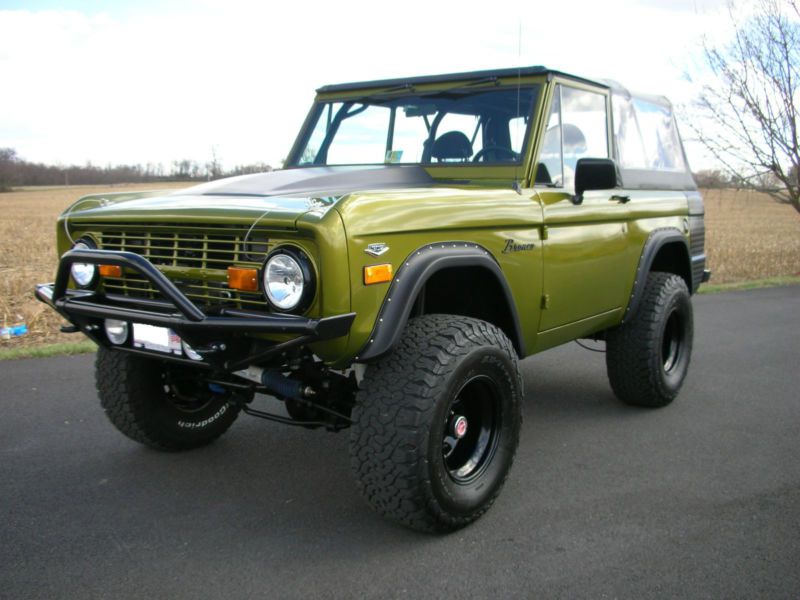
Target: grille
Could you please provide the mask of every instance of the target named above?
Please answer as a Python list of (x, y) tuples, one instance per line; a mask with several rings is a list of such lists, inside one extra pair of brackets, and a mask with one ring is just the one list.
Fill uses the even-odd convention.
[[(248, 234), (248, 227), (210, 226), (117, 226), (110, 226), (97, 234), (98, 245), (101, 249), (126, 251), (139, 254), (161, 269), (180, 290), (202, 308), (218, 307), (222, 306), (264, 311), (268, 309), (262, 293), (233, 290), (227, 287), (227, 267), (234, 266), (260, 268), (271, 247), (269, 239), (264, 231), (254, 229)], [(104, 288), (107, 292), (138, 298), (161, 299), (161, 294), (146, 280), (133, 271), (125, 270), (121, 278), (104, 278)]]

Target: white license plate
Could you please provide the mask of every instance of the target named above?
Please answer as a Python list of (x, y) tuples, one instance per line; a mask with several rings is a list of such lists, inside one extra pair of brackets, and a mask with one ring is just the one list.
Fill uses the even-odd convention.
[(149, 325), (145, 324), (133, 323), (133, 343), (134, 347), (157, 351), (167, 353), (181, 355), (181, 338), (173, 331), (167, 328)]

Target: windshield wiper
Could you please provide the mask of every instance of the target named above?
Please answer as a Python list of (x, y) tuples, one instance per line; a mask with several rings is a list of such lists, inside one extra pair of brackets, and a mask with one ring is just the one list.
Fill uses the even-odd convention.
[(490, 76), (460, 85), (456, 87), (438, 90), (423, 92), (416, 92), (414, 84), (401, 84), (387, 88), (383, 90), (345, 100), (345, 102), (358, 102), (368, 100), (373, 100), (390, 99), (403, 92), (411, 92), (420, 97), (437, 96), (458, 95), (458, 96), (471, 93), (473, 88), (486, 85), (499, 86), (499, 79), (495, 76)]
[[(491, 83), (492, 84), (498, 85), (498, 78), (495, 76), (490, 76), (475, 81), (464, 84), (459, 88), (467, 88)], [(459, 89), (458, 87), (453, 89)]]
[(380, 99), (393, 96), (401, 92), (414, 92), (416, 88), (411, 84), (402, 84), (394, 86), (379, 91), (345, 100), (345, 102), (356, 102), (364, 100), (371, 100)]

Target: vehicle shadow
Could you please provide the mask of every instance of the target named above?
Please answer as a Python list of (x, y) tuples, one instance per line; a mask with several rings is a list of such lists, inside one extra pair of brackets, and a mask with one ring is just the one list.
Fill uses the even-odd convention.
[[(350, 473), (348, 431), (335, 434), (273, 424), (243, 415), (226, 436), (207, 448), (180, 454), (164, 454), (133, 446), (123, 439), (108, 438), (115, 451), (97, 459), (120, 474), (116, 480), (125, 488), (133, 488), (147, 514), (160, 514), (166, 504), (170, 505), (168, 513), (180, 517), (171, 522), (171, 527), (212, 520), (220, 535), (234, 535), (241, 544), (281, 540), (291, 545), (298, 534), (322, 539), (332, 535), (351, 541), (336, 552), (361, 552), (392, 539), (393, 544), (407, 542), (412, 549), (422, 541), (440, 539), (417, 533), (387, 522), (374, 513), (360, 496)], [(524, 420), (520, 451), (524, 455), (532, 451), (533, 440), (543, 428), (555, 439), (581, 421), (634, 415), (638, 412), (620, 404), (613, 395), (595, 356), (591, 365), (568, 349), (542, 361), (531, 359), (523, 363), (525, 389)], [(565, 360), (578, 366), (565, 370)], [(103, 509), (114, 511), (113, 503)]]
[(521, 362), (525, 395), (524, 406), (525, 418), (539, 421), (554, 422), (564, 419), (578, 420), (608, 417), (635, 416), (643, 412), (624, 405), (614, 396), (606, 375), (604, 354), (587, 351), (574, 344), (569, 344), (529, 358)]

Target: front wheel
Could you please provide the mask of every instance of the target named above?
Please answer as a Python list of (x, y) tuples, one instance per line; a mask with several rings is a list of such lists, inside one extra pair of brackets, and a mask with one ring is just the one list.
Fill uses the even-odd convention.
[(647, 277), (643, 298), (636, 312), (630, 321), (607, 333), (606, 365), (610, 384), (617, 397), (627, 404), (646, 407), (662, 407), (672, 402), (679, 392), (689, 368), (693, 339), (693, 314), (690, 296), (686, 283), (680, 276), (663, 272), (650, 272)]
[(426, 531), (446, 531), (462, 527), (479, 518), (492, 504), (507, 477), (518, 444), (521, 421), (522, 383), (514, 348), (503, 332), (491, 324), (471, 318), (442, 315), (427, 315), (411, 320), (399, 344), (389, 356), (369, 366), (357, 396), (351, 438), (352, 465), (359, 488), (368, 501), (380, 514), (415, 529)]
[(112, 424), (127, 437), (155, 449), (175, 451), (196, 448), (210, 443), (226, 431), (237, 417), (239, 409), (230, 391), (208, 383), (198, 377), (196, 369), (170, 365), (164, 362), (102, 348), (98, 349), (96, 363), (96, 384), (102, 407)]

